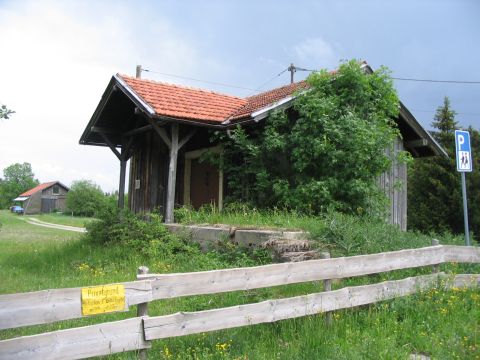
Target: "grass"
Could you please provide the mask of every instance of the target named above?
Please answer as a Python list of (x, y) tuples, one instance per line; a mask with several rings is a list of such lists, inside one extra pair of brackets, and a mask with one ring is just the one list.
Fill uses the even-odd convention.
[(90, 222), (94, 220), (94, 218), (72, 216), (68, 214), (58, 213), (53, 213), (49, 214), (29, 215), (25, 216), (35, 218), (42, 221), (55, 224), (72, 226), (79, 227), (84, 227)]
[[(149, 352), (151, 358), (170, 359), (407, 359), (410, 353), (425, 353), (436, 359), (480, 359), (480, 290), (467, 290), (443, 291), (433, 289), (417, 295), (364, 307), (335, 312), (333, 326), (327, 327), (322, 315), (176, 338), (153, 342), (153, 348)], [(84, 286), (134, 280), (137, 266), (146, 265), (154, 272), (179, 272), (241, 266), (244, 260), (241, 256), (228, 258), (217, 253), (202, 253), (193, 249), (188, 253), (147, 255), (120, 245), (99, 245), (82, 240), (80, 234), (29, 225), (18, 216), (0, 211), (0, 270), (3, 276), (0, 285), (0, 293), (10, 293), (62, 287)], [(285, 214), (277, 218), (279, 226), (310, 229), (318, 242), (338, 254), (348, 251), (352, 253), (361, 252), (365, 249), (396, 248), (403, 242), (410, 247), (429, 245), (429, 237), (410, 233), (400, 234), (390, 227), (334, 215), (328, 218), (309, 218)], [(198, 296), (151, 302), (148, 308), (151, 316), (183, 311), (195, 311), (281, 298), (321, 291), (321, 284), (306, 283), (294, 285), (205, 296)], [(133, 307), (129, 313), (109, 314), (52, 324), (0, 331), (1, 339), (133, 317), (136, 311)], [(376, 275), (348, 280), (334, 284), (335, 288), (429, 272), (430, 268)], [(477, 267), (466, 268), (455, 264), (448, 264), (441, 268), (450, 272), (480, 271)], [(267, 221), (268, 215), (254, 214), (258, 222), (251, 225), (273, 226)], [(462, 240), (444, 235), (441, 243), (456, 243)], [(112, 358), (125, 359), (134, 358), (134, 353), (113, 355)], [(335, 242), (331, 237), (335, 234), (343, 240)], [(360, 243), (369, 237), (374, 237), (366, 244)], [(387, 240), (387, 245), (380, 244), (382, 238)], [(357, 244), (350, 249), (349, 240)], [(218, 216), (214, 215), (220, 222), (226, 222)]]

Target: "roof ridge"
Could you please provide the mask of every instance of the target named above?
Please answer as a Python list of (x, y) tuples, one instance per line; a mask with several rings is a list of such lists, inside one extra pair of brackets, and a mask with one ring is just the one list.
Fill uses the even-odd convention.
[(291, 88), (289, 87), (295, 88), (299, 88), (300, 86), (304, 86), (307, 84), (306, 80), (302, 80), (297, 82), (296, 82), (285, 85), (279, 87), (273, 88), (269, 90), (262, 92), (257, 93), (259, 94), (252, 95), (245, 98), (245, 99), (249, 100), (248, 99), (263, 95), (267, 94), (271, 92), (278, 91), (282, 89)]
[(197, 91), (205, 93), (228, 97), (238, 100), (246, 100), (246, 98), (235, 96), (236, 95), (227, 94), (215, 91), (202, 88), (199, 88), (191, 86), (176, 84), (162, 81), (140, 78), (138, 78), (131, 76), (123, 74), (117, 73), (117, 75), (123, 78), (127, 78), (131, 80), (151, 83), (161, 85), (174, 87), (182, 89)]

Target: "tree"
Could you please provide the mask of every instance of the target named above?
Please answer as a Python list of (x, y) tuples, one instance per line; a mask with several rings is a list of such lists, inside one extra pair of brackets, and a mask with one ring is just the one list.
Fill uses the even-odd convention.
[[(449, 98), (445, 97), (442, 105), (438, 107), (432, 125), (436, 130), (431, 133), (447, 152), (449, 158), (439, 157), (416, 159), (409, 172), (408, 215), (409, 227), (425, 232), (433, 231), (438, 232), (448, 231), (461, 234), (464, 230), (460, 174), (456, 171), (455, 154), (455, 146), (454, 131), (459, 128), (455, 117), (456, 113), (451, 107)], [(480, 161), (480, 132), (470, 127), (471, 143), (473, 154), (473, 172), (467, 175), (467, 188), (469, 207), (470, 229), (476, 234), (480, 234), (480, 173), (479, 169)]]
[(335, 74), (324, 70), (309, 76), (307, 80), (309, 90), (297, 94), (293, 109), (274, 113), (263, 124), (248, 128), (238, 128), (231, 134), (222, 138), (224, 144), (223, 170), (228, 180), (227, 186), (231, 197), (225, 200), (246, 202), (257, 207), (282, 207), (306, 212), (319, 213), (329, 208), (355, 213), (368, 210), (377, 211), (385, 205), (385, 197), (376, 184), (377, 177), (391, 166), (391, 159), (378, 149), (390, 148), (399, 132), (393, 120), (398, 116), (399, 101), (387, 69), (382, 68), (372, 74), (367, 74), (356, 60), (342, 63)]
[(90, 180), (79, 180), (73, 182), (69, 192), (68, 193), (66, 199), (66, 205), (68, 210), (77, 216), (94, 216), (102, 209), (106, 202), (104, 194), (99, 186)]
[(24, 164), (17, 163), (10, 165), (3, 170), (4, 179), (0, 179), (0, 208), (6, 208), (12, 204), (12, 200), (22, 193), (38, 185), (39, 181), (35, 178), (30, 163), (22, 163)]
[(0, 119), (9, 119), (9, 116), (14, 113), (16, 112), (11, 110), (10, 110), (5, 106), (7, 105), (1, 105), (0, 110)]

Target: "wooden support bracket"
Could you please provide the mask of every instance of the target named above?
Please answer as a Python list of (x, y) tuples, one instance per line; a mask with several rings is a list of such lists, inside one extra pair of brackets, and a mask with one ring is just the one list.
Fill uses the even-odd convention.
[(122, 161), (122, 157), (120, 153), (118, 151), (115, 146), (106, 135), (105, 133), (101, 132), (99, 132), (99, 133), (105, 141), (111, 150), (116, 156), (120, 161)]

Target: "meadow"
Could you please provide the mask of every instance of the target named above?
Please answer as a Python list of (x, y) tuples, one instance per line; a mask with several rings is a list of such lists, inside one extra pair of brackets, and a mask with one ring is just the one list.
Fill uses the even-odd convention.
[[(175, 338), (154, 342), (149, 354), (151, 358), (170, 359), (408, 359), (411, 354), (425, 354), (434, 359), (480, 359), (480, 291), (457, 289), (446, 291), (436, 287), (416, 295), (333, 313), (333, 325), (327, 326), (323, 315)], [(251, 254), (236, 248), (225, 248), (205, 253), (183, 239), (169, 239), (175, 246), (161, 246), (162, 251), (141, 251), (137, 248), (113, 243), (104, 244), (86, 240), (81, 234), (29, 225), (19, 216), (0, 210), (0, 270), (2, 274), (0, 294), (56, 288), (83, 286), (133, 280), (138, 266), (145, 265), (154, 273), (182, 272), (255, 265), (269, 262), (268, 255), (260, 253)], [(310, 231), (319, 248), (331, 251), (334, 256), (341, 256), (426, 246), (430, 245), (432, 236), (400, 231), (381, 222), (335, 214), (314, 218), (288, 213), (263, 213), (239, 210), (226, 215), (214, 212), (184, 212), (178, 216), (186, 223), (230, 223), (238, 226), (298, 228)], [(188, 297), (152, 302), (149, 308), (149, 315), (169, 314), (178, 311), (194, 311), (255, 302), (322, 291), (322, 283), (307, 283), (270, 288), (205, 296)], [(130, 312), (104, 315), (52, 324), (0, 331), (0, 339), (132, 317), (136, 315), (133, 308)], [(429, 273), (432, 269), (415, 269), (344, 280), (333, 284), (335, 288)], [(480, 272), (478, 265), (445, 264), (441, 270), (451, 273)], [(442, 244), (462, 244), (463, 238), (436, 234)], [(115, 359), (133, 359), (137, 354), (128, 353), (110, 356)], [(48, 222), (55, 222), (55, 218), (49, 218)]]

